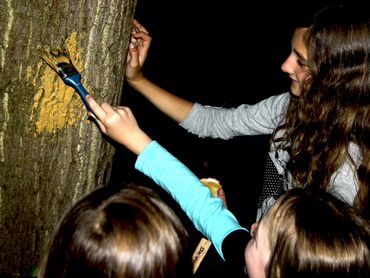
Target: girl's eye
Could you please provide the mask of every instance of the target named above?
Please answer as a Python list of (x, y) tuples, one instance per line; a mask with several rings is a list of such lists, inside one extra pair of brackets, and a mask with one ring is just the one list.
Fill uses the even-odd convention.
[(306, 67), (307, 66), (306, 61), (303, 61), (299, 59), (298, 58), (297, 63), (300, 67)]

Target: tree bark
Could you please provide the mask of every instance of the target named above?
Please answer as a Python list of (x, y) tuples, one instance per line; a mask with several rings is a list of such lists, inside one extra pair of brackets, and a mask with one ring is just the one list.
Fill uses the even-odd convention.
[(0, 276), (7, 274), (12, 277), (24, 277), (34, 266), (38, 266), (44, 255), (53, 231), (65, 211), (79, 198), (97, 187), (106, 185), (109, 180), (114, 149), (102, 136), (98, 128), (87, 119), (87, 111), (78, 95), (72, 88), (65, 85), (60, 77), (42, 61), (41, 57), (45, 46), (52, 48), (65, 44), (70, 52), (73, 63), (81, 74), (83, 83), (88, 92), (98, 100), (116, 104), (120, 102), (124, 73), (125, 61), (131, 30), (131, 24), (135, 10), (136, 0), (89, 0), (27, 1), (5, 0), (0, 2), (0, 181)]

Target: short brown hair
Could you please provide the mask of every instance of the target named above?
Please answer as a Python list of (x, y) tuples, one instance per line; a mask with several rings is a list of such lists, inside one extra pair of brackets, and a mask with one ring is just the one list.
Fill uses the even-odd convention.
[(44, 278), (55, 277), (117, 277), (192, 277), (191, 253), (188, 249), (188, 234), (180, 221), (173, 211), (150, 189), (136, 185), (129, 185), (119, 191), (115, 192), (106, 187), (98, 189), (81, 200), (69, 210), (60, 223), (53, 238), (47, 258), (40, 277)]
[(268, 225), (271, 254), (270, 263), (267, 277), (369, 277), (370, 273), (370, 225), (368, 221), (359, 216), (353, 208), (326, 192), (313, 193), (305, 189), (297, 188), (290, 190), (277, 200), (268, 213)]

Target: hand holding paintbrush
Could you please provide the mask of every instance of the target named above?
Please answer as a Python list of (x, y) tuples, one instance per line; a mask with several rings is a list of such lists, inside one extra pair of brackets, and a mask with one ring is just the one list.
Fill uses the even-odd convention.
[(93, 112), (91, 108), (86, 99), (88, 93), (84, 87), (81, 82), (81, 75), (75, 67), (72, 62), (67, 48), (63, 47), (55, 50), (46, 51), (42, 57), (42, 58), (62, 79), (66, 85), (70, 86), (75, 89), (81, 98), (87, 108), (91, 112)]

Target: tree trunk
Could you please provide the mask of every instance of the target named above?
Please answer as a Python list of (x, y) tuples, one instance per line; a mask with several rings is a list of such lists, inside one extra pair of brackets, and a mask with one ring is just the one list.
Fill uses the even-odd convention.
[(70, 52), (73, 63), (81, 74), (83, 83), (88, 92), (98, 100), (116, 104), (120, 102), (126, 56), (131, 30), (131, 24), (135, 10), (136, 0), (107, 0), (91, 1), (87, 0), (27, 1), (3, 0), (0, 5), (0, 180), (0, 276), (23, 277), (35, 266), (39, 265), (44, 255), (52, 233), (63, 213), (79, 198), (97, 187), (106, 185), (110, 177), (114, 148), (103, 138), (98, 129), (87, 118), (87, 111), (77, 93), (70, 87), (66, 86), (58, 75), (40, 59), (45, 45), (53, 48), (65, 44)]

